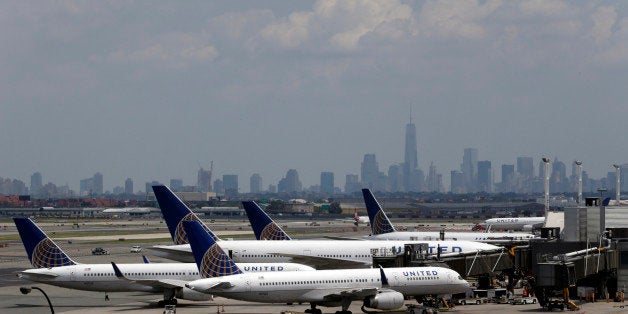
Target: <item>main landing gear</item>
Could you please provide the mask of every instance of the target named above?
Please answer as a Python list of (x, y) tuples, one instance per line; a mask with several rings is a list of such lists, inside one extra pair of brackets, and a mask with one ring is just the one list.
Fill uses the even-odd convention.
[(321, 310), (316, 308), (316, 304), (312, 303), (311, 304), (311, 308), (304, 311), (305, 313), (316, 314), (322, 314), (322, 312)]
[(177, 305), (177, 299), (173, 298), (174, 299), (162, 300), (158, 302), (158, 307), (164, 307), (166, 305)]

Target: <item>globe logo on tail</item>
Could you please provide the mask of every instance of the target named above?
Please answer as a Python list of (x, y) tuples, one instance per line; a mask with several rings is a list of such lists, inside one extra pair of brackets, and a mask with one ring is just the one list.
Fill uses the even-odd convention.
[(177, 225), (176, 230), (174, 234), (174, 243), (178, 245), (181, 244), (188, 244), (189, 242), (187, 235), (183, 227), (183, 221), (198, 221), (205, 231), (207, 231), (214, 240), (218, 240), (204, 223), (200, 221), (196, 215), (192, 213), (189, 213), (181, 219)]
[(266, 226), (262, 231), (260, 235), (260, 240), (290, 240), (290, 239), (280, 227), (274, 223), (271, 223)]
[(384, 212), (380, 210), (381, 211), (378, 211), (374, 217), (374, 221), (372, 226), (374, 234), (382, 234), (387, 233), (394, 232), (394, 228), (390, 224)]
[(225, 276), (237, 274), (241, 274), (242, 272), (228, 256), (224, 252), (217, 244), (213, 244), (207, 251), (203, 256), (202, 262), (200, 268), (202, 278), (208, 278)]
[(52, 240), (45, 238), (36, 245), (32, 253), (31, 260), (33, 266), (39, 268), (48, 268), (72, 265), (76, 264), (52, 242)]

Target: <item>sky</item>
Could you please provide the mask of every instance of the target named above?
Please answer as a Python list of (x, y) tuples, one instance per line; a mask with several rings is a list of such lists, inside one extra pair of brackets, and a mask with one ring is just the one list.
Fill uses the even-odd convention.
[(374, 153), (384, 173), (390, 165), (403, 161), (404, 129), (410, 118), (416, 124), (419, 166), (426, 173), (432, 161), (449, 189), (449, 171), (460, 168), (464, 147), (478, 148), (480, 160), (491, 160), (497, 182), (502, 164), (515, 164), (517, 156), (532, 156), (536, 167), (543, 156), (569, 163), (579, 158), (590, 177), (599, 178), (614, 170), (611, 164), (628, 162), (627, 130), (628, 100), (628, 3), (611, 1), (287, 1), (39, 1), (7, 0), (0, 2), (0, 177), (22, 179), (28, 186), (32, 172), (41, 171), (43, 180), (78, 190), (79, 180), (102, 172), (106, 191), (123, 184), (127, 176), (134, 179), (137, 191), (148, 181), (156, 180), (167, 184), (170, 178), (182, 178), (185, 185), (194, 185), (199, 163), (206, 168), (214, 161), (214, 177), (238, 173), (241, 193), (248, 191), (249, 175), (260, 173), (264, 186), (277, 183), (289, 168), (297, 169), (304, 186), (319, 184), (321, 171), (334, 171), (336, 186), (343, 187), (346, 173), (359, 174), (363, 154)]

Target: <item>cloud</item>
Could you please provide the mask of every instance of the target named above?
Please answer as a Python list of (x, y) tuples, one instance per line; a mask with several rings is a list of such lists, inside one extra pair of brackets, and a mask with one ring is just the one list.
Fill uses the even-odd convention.
[(338, 51), (351, 51), (357, 49), (361, 40), (369, 34), (382, 38), (399, 38), (401, 33), (408, 33), (404, 28), (403, 23), (412, 23), (413, 19), (412, 8), (398, 1), (351, 1), (319, 0), (314, 4), (312, 11), (298, 12), (291, 13), (288, 18), (269, 25), (260, 31), (261, 37), (270, 43), (276, 44), (279, 48), (292, 49), (305, 46), (314, 47), (320, 47), (327, 50)]
[(618, 24), (618, 30), (608, 38), (604, 40), (609, 42), (605, 45), (599, 51), (595, 57), (595, 61), (607, 65), (628, 64), (628, 18), (623, 18)]
[(497, 0), (490, 0), (483, 3), (476, 1), (427, 1), (423, 7), (419, 18), (420, 32), (428, 37), (433, 37), (454, 38), (458, 37), (470, 39), (480, 39), (486, 36), (486, 28), (482, 25), (482, 21), (497, 10), (501, 5), (501, 1)]
[(594, 25), (592, 30), (591, 35), (595, 40), (598, 43), (609, 40), (612, 34), (611, 30), (617, 19), (617, 14), (614, 7), (599, 7), (594, 13), (591, 18), (592, 18)]
[(519, 8), (524, 15), (542, 16), (551, 17), (562, 15), (569, 11), (570, 7), (566, 2), (562, 1), (530, 0), (525, 1), (519, 1)]
[[(107, 60), (116, 63), (152, 63), (156, 65), (173, 66), (188, 66), (195, 63), (202, 63), (211, 62), (219, 56), (218, 49), (209, 43), (209, 36), (203, 33), (180, 33), (176, 34), (168, 34), (162, 37), (140, 47), (118, 49), (108, 54)], [(93, 58), (94, 61), (99, 58)]]

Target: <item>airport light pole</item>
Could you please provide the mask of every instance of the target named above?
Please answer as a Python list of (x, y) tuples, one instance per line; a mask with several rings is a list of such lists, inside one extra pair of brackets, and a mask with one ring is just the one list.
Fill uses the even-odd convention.
[(34, 286), (30, 287), (20, 287), (20, 292), (25, 295), (31, 292), (33, 290), (31, 289), (39, 290), (45, 297), (47, 301), (50, 308), (52, 314), (54, 314), (54, 310), (50, 300), (46, 293), (45, 294), (44, 290), (38, 287)]
[(577, 202), (581, 207), (582, 203), (582, 161), (577, 160), (573, 162), (576, 164), (577, 168), (578, 188), (578, 195)]
[(617, 205), (619, 205), (620, 199), (620, 188), (621, 190), (620, 181), (621, 168), (619, 165), (615, 164), (613, 164), (614, 169), (615, 167), (616, 175), (616, 189), (615, 187), (616, 193), (616, 197)]
[(546, 214), (548, 212), (550, 207), (549, 192), (549, 167), (550, 159), (543, 156), (542, 160), (544, 163), (544, 183), (545, 203), (545, 210)]

